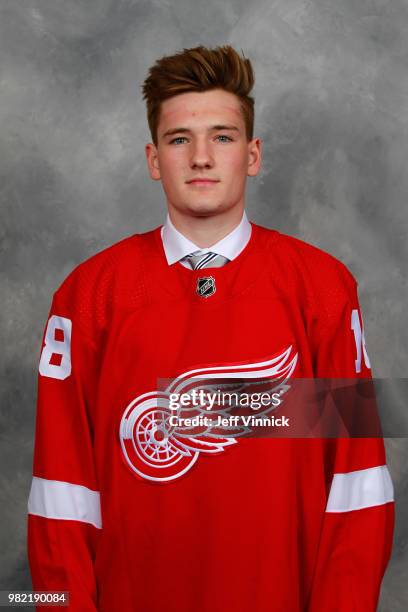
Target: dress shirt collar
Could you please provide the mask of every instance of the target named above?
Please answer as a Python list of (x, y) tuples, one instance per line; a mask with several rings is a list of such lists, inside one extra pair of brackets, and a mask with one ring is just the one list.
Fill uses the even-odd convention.
[(175, 228), (168, 213), (164, 224), (161, 229), (161, 235), (166, 258), (169, 265), (173, 264), (192, 252), (199, 250), (203, 253), (210, 251), (228, 258), (232, 260), (244, 249), (250, 238), (252, 228), (244, 209), (240, 223), (230, 233), (215, 244), (207, 248), (202, 248), (196, 245)]

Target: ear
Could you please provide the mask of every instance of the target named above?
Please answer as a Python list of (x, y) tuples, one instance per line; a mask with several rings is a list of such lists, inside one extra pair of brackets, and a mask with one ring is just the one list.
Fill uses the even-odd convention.
[(156, 146), (152, 143), (145, 144), (145, 151), (147, 163), (150, 175), (153, 180), (160, 180), (161, 178), (160, 170), (159, 165), (158, 151)]
[(262, 160), (262, 142), (260, 138), (253, 138), (248, 145), (248, 169), (247, 176), (256, 176), (261, 168)]

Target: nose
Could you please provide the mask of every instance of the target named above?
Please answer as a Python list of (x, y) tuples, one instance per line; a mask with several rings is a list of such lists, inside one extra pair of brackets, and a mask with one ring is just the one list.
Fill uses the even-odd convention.
[(210, 146), (207, 140), (203, 139), (201, 140), (197, 139), (192, 149), (192, 152), (190, 162), (192, 168), (197, 168), (202, 167), (208, 168), (213, 166), (213, 159), (211, 151)]

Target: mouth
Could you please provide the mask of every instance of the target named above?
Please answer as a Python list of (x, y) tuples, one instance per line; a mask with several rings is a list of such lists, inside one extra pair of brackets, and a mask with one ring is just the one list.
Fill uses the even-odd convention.
[(188, 185), (203, 186), (209, 186), (217, 184), (220, 181), (215, 180), (205, 179), (195, 179), (191, 181), (188, 181), (187, 183)]

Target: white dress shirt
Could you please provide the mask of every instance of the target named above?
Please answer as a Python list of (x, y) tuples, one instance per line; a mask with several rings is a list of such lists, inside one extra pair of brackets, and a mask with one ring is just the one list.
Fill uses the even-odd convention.
[[(229, 234), (213, 245), (207, 248), (202, 248), (198, 246), (177, 230), (171, 221), (168, 213), (164, 224), (161, 229), (161, 235), (166, 258), (169, 265), (179, 261), (187, 255), (195, 251), (199, 251), (202, 253), (212, 252), (226, 257), (232, 261), (245, 247), (250, 239), (252, 228), (250, 223), (244, 210), (240, 223)], [(179, 262), (186, 267), (190, 268), (189, 262), (184, 261)]]

